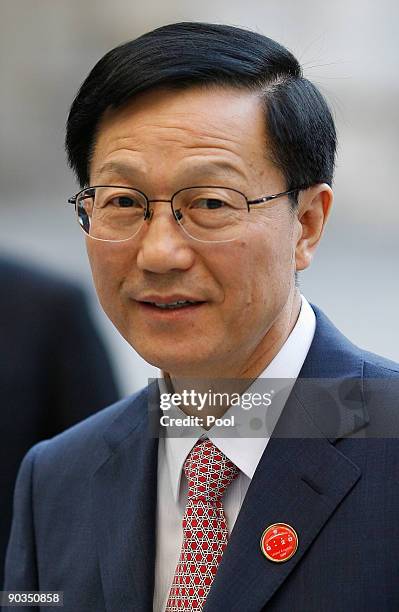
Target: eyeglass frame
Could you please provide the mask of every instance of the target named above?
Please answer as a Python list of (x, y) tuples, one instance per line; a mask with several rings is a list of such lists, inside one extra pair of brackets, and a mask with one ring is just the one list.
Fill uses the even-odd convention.
[[(76, 194), (68, 199), (67, 202), (75, 206), (75, 212), (78, 198), (84, 192), (90, 189), (105, 188), (130, 189), (133, 190), (142, 195), (146, 203), (146, 207), (144, 213), (143, 221), (151, 221), (153, 214), (153, 210), (148, 206), (152, 203), (161, 202), (170, 203), (173, 217), (180, 226), (180, 219), (176, 216), (177, 212), (173, 207), (173, 201), (176, 196), (183, 191), (191, 189), (226, 189), (240, 194), (245, 200), (247, 204), (247, 209), (249, 214), (251, 205), (266, 203), (274, 200), (283, 196), (303, 190), (303, 187), (288, 190), (267, 196), (263, 196), (250, 200), (247, 197), (244, 193), (234, 188), (218, 185), (202, 185), (185, 187), (180, 189), (173, 194), (170, 199), (149, 199), (145, 193), (135, 187), (116, 185), (96, 185), (85, 187)], [(92, 239), (97, 239), (88, 233), (85, 230), (85, 234)], [(193, 238), (190, 234), (186, 234), (192, 238)]]

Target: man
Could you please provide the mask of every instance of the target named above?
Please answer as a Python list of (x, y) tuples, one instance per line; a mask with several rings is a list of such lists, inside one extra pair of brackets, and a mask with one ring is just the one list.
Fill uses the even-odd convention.
[(0, 384), (2, 398), (1, 421), (2, 441), (0, 447), (1, 466), (0, 471), (0, 579), (3, 584), (3, 570), (7, 544), (11, 526), (13, 491), (19, 465), (25, 454), (32, 445), (39, 441), (57, 434), (117, 399), (119, 395), (108, 356), (90, 317), (86, 300), (81, 290), (73, 284), (35, 267), (12, 259), (3, 255), (0, 259), (0, 275), (3, 299), (0, 303), (0, 338), (2, 349), (1, 355)]
[[(278, 611), (397, 610), (399, 605), (398, 499), (396, 469), (399, 453), (396, 441), (364, 434), (369, 426), (379, 433), (385, 412), (395, 425), (395, 384), (399, 375), (399, 366), (352, 346), (317, 307), (311, 307), (296, 287), (295, 274), (309, 266), (331, 209), (333, 171), (336, 141), (333, 120), (321, 93), (302, 75), (296, 59), (283, 47), (261, 35), (228, 26), (188, 23), (165, 26), (109, 52), (90, 73), (72, 105), (67, 128), (67, 150), (82, 189), (72, 200), (85, 236), (94, 280), (102, 306), (121, 334), (145, 359), (162, 370), (161, 380), (57, 437), (34, 447), (27, 455), (19, 475), (5, 589), (63, 591), (66, 610), (121, 611), (133, 610)], [(274, 425), (265, 431), (257, 425), (270, 421), (268, 403), (255, 405), (255, 388), (266, 380), (298, 381), (277, 410)], [(250, 392), (257, 419), (249, 418), (244, 436), (231, 418), (244, 407), (244, 394)], [(183, 418), (172, 427), (162, 419), (165, 397), (187, 419), (189, 435), (182, 435)], [(214, 408), (209, 397), (238, 387), (242, 405), (233, 404), (231, 393), (225, 405)], [(230, 417), (231, 436), (207, 422), (208, 417)], [(375, 379), (384, 381), (377, 403), (373, 393), (366, 381)], [(208, 388), (201, 422), (196, 402)]]

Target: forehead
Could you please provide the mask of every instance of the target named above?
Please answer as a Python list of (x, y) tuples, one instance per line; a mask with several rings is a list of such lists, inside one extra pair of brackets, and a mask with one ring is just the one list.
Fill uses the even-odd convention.
[(112, 162), (122, 162), (137, 166), (145, 173), (156, 167), (158, 171), (173, 164), (176, 171), (181, 169), (207, 167), (215, 161), (215, 168), (235, 167), (238, 172), (248, 172), (252, 169), (263, 174), (267, 161), (267, 137), (264, 113), (259, 96), (254, 93), (233, 88), (195, 88), (181, 90), (170, 90), (160, 89), (140, 94), (122, 108), (106, 111), (99, 124), (91, 165), (92, 174), (103, 174), (102, 169), (116, 167)]

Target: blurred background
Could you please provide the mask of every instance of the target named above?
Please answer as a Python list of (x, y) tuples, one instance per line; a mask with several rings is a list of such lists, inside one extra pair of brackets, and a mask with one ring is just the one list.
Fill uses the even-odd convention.
[(126, 0), (0, 0), (0, 251), (41, 265), (83, 285), (91, 298), (92, 311), (109, 351), (124, 395), (138, 389), (156, 370), (144, 363), (116, 332), (99, 308), (92, 287), (82, 234), (66, 201), (77, 189), (75, 181), (66, 164), (63, 146), (65, 123), (69, 107), (78, 88), (96, 61), (110, 48), (163, 24), (184, 20), (217, 22), (248, 27), (275, 39), (289, 48), (302, 63), (305, 75), (318, 86), (332, 107), (338, 129), (339, 147), (335, 187), (335, 207), (322, 243), (311, 269), (300, 276), (301, 291), (322, 309), (349, 338), (363, 347), (399, 361), (399, 274), (399, 208), (397, 200), (398, 152), (398, 90), (399, 4), (393, 0), (337, 0), (333, 2), (310, 0), (248, 0), (244, 2), (205, 0), (190, 2), (183, 0), (148, 0), (139, 3)]

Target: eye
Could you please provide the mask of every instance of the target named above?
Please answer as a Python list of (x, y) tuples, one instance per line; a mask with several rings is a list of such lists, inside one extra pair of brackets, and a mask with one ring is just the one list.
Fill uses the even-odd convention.
[(144, 203), (138, 199), (131, 196), (125, 195), (117, 196), (110, 199), (106, 202), (106, 206), (113, 206), (117, 208), (129, 208), (144, 209)]
[(224, 207), (228, 206), (226, 202), (218, 198), (202, 198), (192, 202), (192, 208), (198, 208), (208, 210), (213, 210), (220, 209)]

